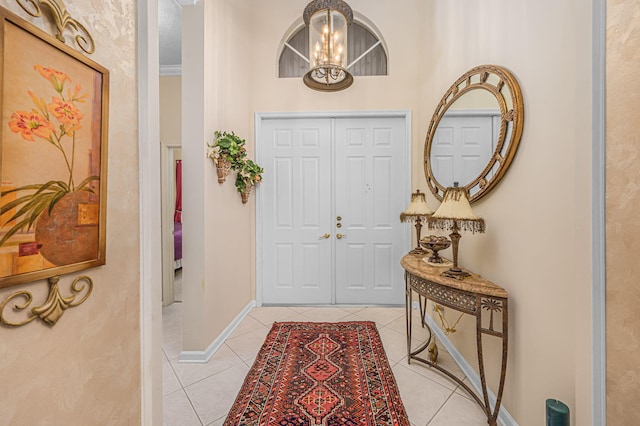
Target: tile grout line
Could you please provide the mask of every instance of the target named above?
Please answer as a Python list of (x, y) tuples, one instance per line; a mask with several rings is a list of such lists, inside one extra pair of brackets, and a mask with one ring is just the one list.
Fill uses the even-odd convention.
[(183, 388), (183, 391), (193, 411), (201, 425), (202, 426), (204, 426), (204, 423), (201, 418), (189, 396), (189, 394), (187, 393), (185, 388)]
[(437, 416), (442, 410), (447, 403), (451, 398), (455, 392), (453, 389), (447, 398), (434, 414), (429, 420), (425, 426), (429, 426), (431, 423)]
[(199, 422), (200, 422), (201, 426), (204, 426), (204, 422), (202, 420), (189, 396), (183, 383), (179, 375), (178, 375), (171, 362), (171, 360), (169, 360), (169, 365), (172, 371), (179, 383), (182, 391), (187, 399), (192, 410)]

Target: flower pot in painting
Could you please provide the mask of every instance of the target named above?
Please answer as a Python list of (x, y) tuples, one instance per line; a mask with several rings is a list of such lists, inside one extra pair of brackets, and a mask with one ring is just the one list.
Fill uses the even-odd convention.
[(47, 209), (42, 212), (37, 221), (35, 232), (35, 239), (41, 247), (40, 252), (45, 259), (57, 266), (65, 265), (97, 259), (99, 247), (99, 203), (90, 201), (91, 193), (84, 191), (76, 191), (65, 195), (53, 208), (50, 215)]

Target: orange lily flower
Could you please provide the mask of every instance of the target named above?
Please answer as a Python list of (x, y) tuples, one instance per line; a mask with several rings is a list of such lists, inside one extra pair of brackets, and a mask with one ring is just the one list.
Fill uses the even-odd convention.
[(46, 139), (50, 138), (50, 133), (55, 129), (52, 123), (50, 122), (40, 114), (36, 112), (16, 111), (11, 116), (9, 124), (9, 129), (15, 133), (20, 133), (23, 139), (29, 141), (34, 141), (33, 135)]
[(77, 84), (73, 93), (69, 87), (68, 92), (67, 100), (80, 103), (86, 102), (85, 101), (88, 96), (88, 94), (84, 93), (86, 94), (79, 95), (81, 89), (81, 85)]
[(65, 125), (69, 124), (73, 127), (67, 131), (80, 129), (79, 121), (85, 116), (73, 103), (65, 101), (57, 97), (53, 97), (53, 102), (48, 105), (49, 111), (57, 118), (59, 122)]
[(34, 65), (34, 69), (35, 69), (45, 78), (52, 84), (55, 90), (59, 93), (61, 93), (63, 89), (65, 80), (71, 81), (71, 78), (66, 74), (62, 72), (49, 67), (45, 67), (41, 65)]

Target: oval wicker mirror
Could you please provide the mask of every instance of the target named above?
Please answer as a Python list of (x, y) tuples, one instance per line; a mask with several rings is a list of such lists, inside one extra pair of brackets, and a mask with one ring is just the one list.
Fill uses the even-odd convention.
[(516, 153), (523, 129), (524, 109), (520, 87), (512, 74), (502, 67), (491, 65), (484, 65), (473, 68), (459, 78), (444, 94), (433, 115), (426, 138), (424, 156), (425, 175), (429, 189), (441, 201), (445, 189), (457, 183), (468, 190), (470, 202), (477, 201), (494, 188), (506, 172)]

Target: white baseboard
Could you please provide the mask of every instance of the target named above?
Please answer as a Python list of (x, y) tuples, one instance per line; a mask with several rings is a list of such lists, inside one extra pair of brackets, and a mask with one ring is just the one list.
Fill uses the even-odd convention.
[[(466, 376), (474, 390), (480, 395), (482, 395), (481, 380), (479, 376), (458, 350), (455, 347), (430, 315), (425, 315), (425, 321), (438, 339)], [(518, 426), (517, 422), (510, 414), (503, 405), (501, 405), (498, 416), (499, 423), (504, 426)], [(488, 388), (488, 395), (491, 406), (495, 406), (496, 398), (494, 393)], [(419, 308), (417, 302), (413, 302), (414, 309)]]
[(232, 334), (235, 329), (248, 314), (252, 308), (256, 306), (256, 302), (254, 299), (245, 307), (211, 344), (203, 351), (182, 351), (177, 362), (184, 363), (194, 363), (192, 364), (206, 363), (224, 343), (227, 338)]

